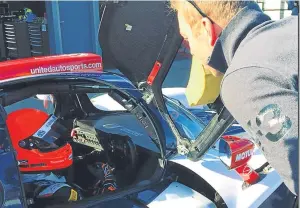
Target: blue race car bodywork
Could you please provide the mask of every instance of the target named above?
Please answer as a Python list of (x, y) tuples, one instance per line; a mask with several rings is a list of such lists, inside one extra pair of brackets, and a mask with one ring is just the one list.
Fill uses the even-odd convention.
[[(113, 74), (103, 73), (82, 73), (50, 74), (39, 76), (27, 77), (20, 80), (14, 80), (7, 82), (1, 82), (0, 85), (3, 89), (7, 86), (12, 86), (21, 82), (32, 83), (36, 81), (43, 82), (43, 80), (53, 80), (57, 79), (59, 83), (63, 80), (87, 80), (100, 83), (106, 83), (107, 85), (119, 90), (128, 95), (133, 99), (140, 102), (152, 117), (152, 120), (158, 128), (158, 133), (159, 137), (153, 141), (160, 145), (159, 152), (165, 160), (170, 162), (165, 163), (166, 171), (165, 177), (170, 178), (157, 181), (156, 183), (149, 185), (138, 190), (130, 189), (128, 193), (120, 198), (115, 196), (110, 199), (114, 199), (111, 203), (107, 203), (107, 199), (99, 198), (95, 198), (84, 201), (78, 202), (78, 206), (95, 207), (102, 205), (106, 207), (113, 207), (113, 205), (119, 206), (121, 204), (125, 207), (152, 207), (157, 206), (157, 203), (161, 203), (160, 207), (165, 206), (167, 201), (163, 203), (158, 199), (164, 195), (168, 195), (175, 186), (178, 191), (186, 194), (188, 204), (195, 196), (188, 194), (191, 188), (195, 190), (201, 189), (198, 185), (205, 187), (209, 199), (213, 199), (208, 195), (215, 192), (221, 200), (217, 200), (213, 203), (220, 207), (234, 207), (227, 204), (227, 197), (223, 198), (223, 193), (216, 191), (215, 187), (210, 185), (211, 181), (206, 180), (202, 170), (199, 172), (195, 169), (189, 169), (190, 163), (195, 167), (201, 163), (196, 162), (192, 162), (186, 157), (182, 155), (180, 156), (176, 150), (177, 140), (165, 119), (154, 105), (145, 103), (142, 98), (143, 94), (134, 87), (126, 78)], [(23, 190), (15, 154), (8, 139), (9, 135), (0, 137), (3, 145), (0, 149), (0, 159), (1, 163), (0, 174), (0, 182), (4, 190), (0, 198), (3, 207), (25, 207), (27, 202)], [(252, 207), (256, 207), (256, 204), (265, 205), (262, 207), (270, 207), (274, 200), (278, 200), (278, 194), (282, 194), (277, 202), (280, 208), (282, 203), (290, 207), (294, 206), (294, 198), (286, 189), (283, 185), (279, 186), (279, 184), (265, 192), (264, 200), (253, 202), (249, 201), (248, 204), (253, 204)], [(192, 114), (188, 110), (172, 101), (172, 100), (166, 97), (165, 100), (170, 114), (175, 111), (181, 115), (178, 117), (174, 116), (174, 122), (176, 127), (180, 130), (182, 122), (189, 119), (193, 119)], [(195, 132), (199, 131), (200, 134), (205, 128), (205, 126), (214, 114), (197, 110), (191, 110), (198, 117), (191, 121), (197, 124), (199, 130), (191, 127)], [(224, 134), (238, 134), (243, 133), (242, 128), (233, 126)], [(241, 179), (233, 179), (237, 175), (227, 172), (230, 170), (223, 169), (219, 170), (225, 174), (230, 174), (226, 177), (232, 181)], [(171, 176), (175, 173), (181, 179), (173, 181)], [(128, 198), (124, 196), (130, 196), (130, 193), (135, 194)], [(196, 132), (195, 140), (198, 136)], [(211, 162), (212, 167), (215, 162)], [(236, 196), (233, 192), (231, 196)], [(211, 204), (210, 200), (206, 203)], [(9, 109), (10, 112), (15, 109)], [(193, 141), (193, 135), (190, 135)], [(168, 172), (174, 172), (170, 175)], [(223, 184), (229, 184), (229, 181)], [(188, 193), (184, 192), (185, 188)], [(218, 162), (216, 167), (220, 165)], [(259, 185), (251, 185), (255, 187)]]

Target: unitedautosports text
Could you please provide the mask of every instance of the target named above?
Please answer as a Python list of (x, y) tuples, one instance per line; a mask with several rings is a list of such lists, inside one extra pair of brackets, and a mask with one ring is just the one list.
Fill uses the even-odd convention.
[(43, 74), (47, 73), (64, 72), (77, 71), (89, 69), (101, 69), (102, 65), (102, 63), (97, 63), (83, 64), (84, 63), (80, 64), (64, 65), (55, 66), (41, 67), (40, 67), (29, 70), (31, 71), (31, 74)]

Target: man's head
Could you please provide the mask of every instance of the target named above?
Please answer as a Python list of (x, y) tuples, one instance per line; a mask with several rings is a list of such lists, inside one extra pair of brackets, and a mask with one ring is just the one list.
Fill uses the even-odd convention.
[[(216, 41), (223, 30), (234, 16), (252, 1), (231, 1), (213, 0), (195, 1), (196, 5), (205, 13), (207, 17), (202, 17), (194, 6), (186, 0), (171, 0), (171, 7), (177, 11), (180, 31), (181, 35), (189, 42), (190, 50), (193, 56), (205, 64), (208, 58), (211, 54)], [(207, 66), (215, 76), (221, 75), (217, 71)]]

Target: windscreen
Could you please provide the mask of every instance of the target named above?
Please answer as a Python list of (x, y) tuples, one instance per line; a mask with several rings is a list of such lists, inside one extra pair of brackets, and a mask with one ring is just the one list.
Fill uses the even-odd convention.
[(200, 121), (192, 114), (183, 107), (167, 98), (165, 100), (166, 106), (171, 117), (175, 125), (181, 136), (190, 140), (195, 140), (203, 130), (206, 126)]

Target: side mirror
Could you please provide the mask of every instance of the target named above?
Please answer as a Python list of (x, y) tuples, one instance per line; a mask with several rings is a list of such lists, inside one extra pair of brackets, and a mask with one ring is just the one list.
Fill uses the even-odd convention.
[(248, 162), (251, 158), (253, 154), (255, 146), (254, 143), (247, 139), (245, 139), (233, 136), (224, 136), (220, 139), (219, 146), (219, 157), (222, 162), (231, 170), (233, 169), (237, 171), (238, 173), (246, 183), (251, 184), (255, 183), (259, 178), (259, 174), (248, 165)]

